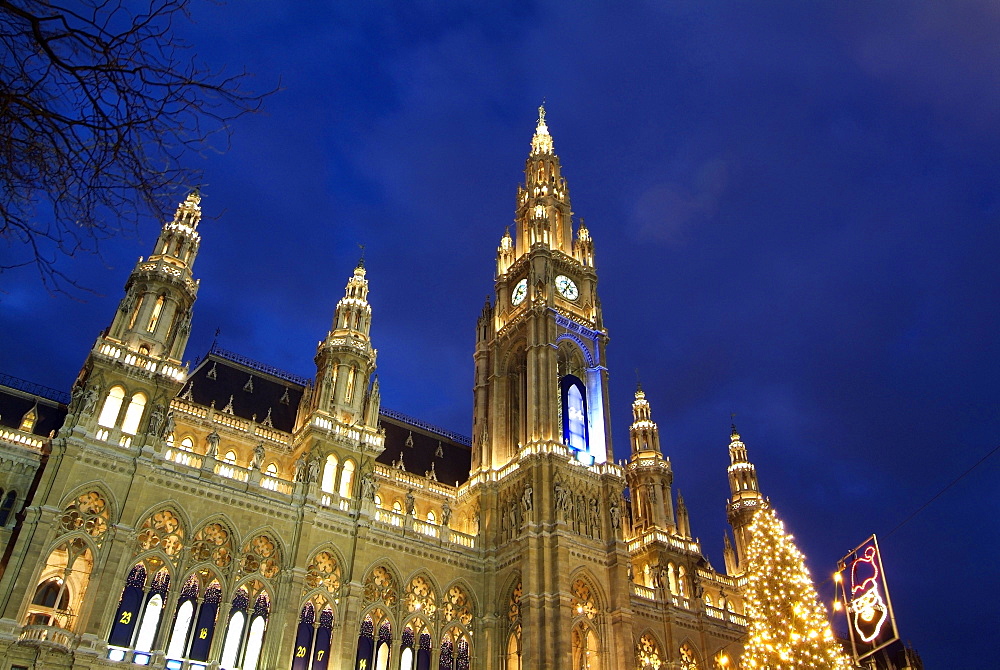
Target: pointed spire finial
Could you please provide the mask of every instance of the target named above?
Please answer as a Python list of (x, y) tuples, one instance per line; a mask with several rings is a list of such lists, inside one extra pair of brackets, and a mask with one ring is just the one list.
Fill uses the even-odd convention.
[(638, 366), (637, 368), (636, 366), (635, 371), (637, 386), (637, 392), (642, 392), (642, 388), (640, 376)]
[(365, 265), (365, 244), (359, 243), (358, 245), (360, 249), (360, 257), (358, 263), (356, 267), (364, 269)]
[(545, 118), (544, 99), (542, 104), (538, 109), (539, 114), (534, 135), (532, 141), (532, 154), (552, 154), (554, 150), (552, 138), (548, 130)]

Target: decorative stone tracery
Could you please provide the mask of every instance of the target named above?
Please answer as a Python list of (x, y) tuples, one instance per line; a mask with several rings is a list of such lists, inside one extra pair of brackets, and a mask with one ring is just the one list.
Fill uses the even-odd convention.
[(184, 545), (184, 530), (179, 519), (172, 510), (162, 510), (147, 517), (141, 525), (138, 533), (137, 540), (139, 551), (146, 551), (158, 548), (171, 557), (176, 557)]
[(398, 599), (398, 589), (392, 573), (385, 566), (377, 566), (370, 571), (364, 581), (364, 594), (365, 604), (380, 602), (391, 608), (395, 605)]
[(277, 575), (281, 568), (280, 559), (277, 544), (269, 535), (262, 533), (255, 536), (241, 547), (242, 558), (240, 564), (240, 570), (245, 574), (250, 574), (258, 572), (266, 578), (270, 579)]
[(335, 556), (330, 551), (320, 551), (314, 556), (307, 569), (306, 584), (309, 589), (323, 588), (335, 597), (339, 596), (341, 584), (341, 568)]
[(192, 557), (196, 562), (209, 561), (216, 566), (222, 568), (228, 567), (232, 561), (233, 547), (231, 536), (227, 528), (220, 523), (211, 523), (206, 525), (194, 534), (192, 545)]
[(598, 610), (590, 585), (581, 578), (577, 578), (573, 583), (571, 588), (572, 598), (571, 602), (574, 616), (585, 616), (592, 621), (595, 618)]
[(108, 504), (101, 494), (96, 491), (90, 491), (80, 495), (66, 507), (60, 519), (60, 524), (63, 530), (67, 532), (82, 530), (88, 534), (99, 547), (104, 539), (108, 527), (109, 517)]
[(432, 617), (437, 610), (436, 594), (434, 588), (428, 580), (422, 576), (416, 576), (410, 582), (407, 587), (404, 602), (408, 612), (423, 612), (426, 616)]
[(458, 621), (467, 628), (470, 628), (473, 618), (473, 607), (469, 596), (463, 588), (458, 585), (454, 585), (448, 590), (443, 608), (442, 609), (443, 618), (444, 622)]

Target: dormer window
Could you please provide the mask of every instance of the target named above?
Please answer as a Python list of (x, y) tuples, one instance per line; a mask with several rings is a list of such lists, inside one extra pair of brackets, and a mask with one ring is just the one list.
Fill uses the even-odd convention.
[(19, 428), (20, 431), (25, 432), (32, 432), (37, 420), (37, 415), (36, 408), (32, 407), (22, 418)]

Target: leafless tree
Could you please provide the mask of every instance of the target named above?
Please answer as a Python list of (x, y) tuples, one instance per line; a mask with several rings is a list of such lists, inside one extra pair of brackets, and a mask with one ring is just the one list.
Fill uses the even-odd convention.
[(101, 240), (135, 231), (139, 218), (149, 215), (164, 216), (165, 192), (196, 184), (199, 177), (182, 163), (187, 152), (226, 147), (232, 119), (259, 109), (264, 95), (245, 90), (247, 72), (228, 74), (206, 68), (174, 34), (174, 23), (188, 18), (189, 0), (0, 0), (0, 240), (6, 248), (0, 257), (0, 270), (34, 264), (48, 290), (60, 292), (80, 287), (56, 265), (58, 261), (83, 251), (98, 252)]

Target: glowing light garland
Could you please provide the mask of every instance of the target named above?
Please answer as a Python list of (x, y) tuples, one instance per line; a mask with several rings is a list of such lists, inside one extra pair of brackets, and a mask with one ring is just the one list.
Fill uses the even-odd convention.
[(746, 612), (749, 623), (742, 667), (775, 670), (806, 668), (848, 670), (853, 667), (834, 637), (825, 610), (819, 603), (812, 580), (804, 564), (804, 556), (797, 548), (772, 509), (765, 507), (756, 512), (748, 530), (752, 539), (747, 550), (747, 584), (745, 594)]

